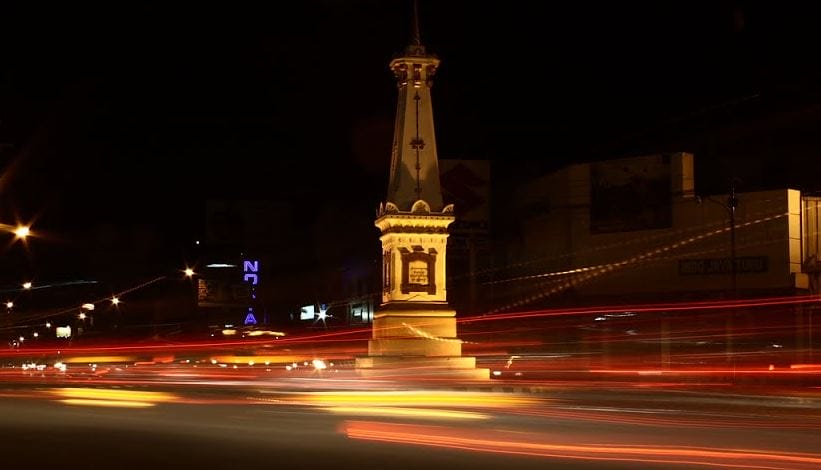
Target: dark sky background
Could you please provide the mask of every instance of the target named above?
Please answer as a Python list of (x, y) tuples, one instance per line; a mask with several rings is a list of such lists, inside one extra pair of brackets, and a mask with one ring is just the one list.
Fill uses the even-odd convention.
[[(341, 246), (366, 250), (378, 243), (371, 217), (386, 188), (396, 89), (387, 62), (408, 43), (410, 1), (329, 0), (269, 3), (268, 7), (200, 2), (183, 6), (108, 3), (86, 8), (4, 2), (0, 8), (0, 140), (11, 145), (0, 152), (0, 222), (31, 221), (44, 238), (32, 240), (24, 258), (18, 246), (6, 247), (4, 280), (11, 282), (20, 272), (43, 277), (91, 276), (106, 273), (136, 278), (184, 262), (186, 247), (202, 235), (206, 198), (267, 199), (289, 202), (298, 214), (286, 230), (312, 240), (319, 231), (316, 220), (342, 206), (363, 215), (350, 223), (348, 236), (369, 241)], [(670, 151), (695, 152), (699, 192), (724, 192), (732, 175), (742, 178), (741, 191), (789, 186), (807, 190), (819, 190), (821, 107), (820, 16), (801, 2), (576, 2), (447, 0), (420, 2), (422, 41), (443, 60), (433, 91), (440, 158), (492, 159), (496, 183), (502, 184), (575, 162)]]

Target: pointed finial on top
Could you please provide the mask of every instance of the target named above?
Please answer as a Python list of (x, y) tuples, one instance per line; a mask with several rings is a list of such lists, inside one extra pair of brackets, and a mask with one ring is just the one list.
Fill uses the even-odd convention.
[(422, 46), (419, 27), (418, 10), (418, 1), (414, 0), (413, 3), (412, 26), (412, 45), (417, 46)]
[(427, 55), (424, 45), (422, 45), (419, 25), (418, 4), (417, 0), (413, 0), (412, 5), (413, 6), (411, 22), (411, 33), (412, 35), (410, 44), (405, 49), (405, 54), (409, 56), (424, 57)]

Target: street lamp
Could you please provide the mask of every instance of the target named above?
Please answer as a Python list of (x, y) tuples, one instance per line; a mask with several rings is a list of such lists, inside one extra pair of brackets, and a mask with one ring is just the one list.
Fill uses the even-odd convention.
[(193, 277), (195, 273), (193, 269), (191, 268), (186, 268), (184, 271), (185, 276), (189, 278), (191, 278)]
[(27, 290), (30, 290), (32, 287), (32, 282), (28, 281), (22, 284), (22, 287)]
[(6, 305), (7, 309), (9, 309), (9, 310), (13, 308), (14, 304), (12, 301), (7, 301), (5, 305)]
[(111, 300), (112, 304), (116, 306), (117, 305), (121, 302), (120, 301), (118, 297), (114, 296)]

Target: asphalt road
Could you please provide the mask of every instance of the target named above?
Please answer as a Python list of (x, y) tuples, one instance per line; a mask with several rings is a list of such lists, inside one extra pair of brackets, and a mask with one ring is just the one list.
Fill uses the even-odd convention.
[(0, 391), (0, 443), (2, 468), (140, 469), (163, 468), (239, 469), (254, 468), (368, 468), (392, 470), (402, 468), (540, 469), (551, 468), (716, 468), (820, 468), (819, 437), (821, 414), (817, 399), (797, 396), (757, 396), (677, 391), (588, 388), (575, 390), (563, 389), (528, 395), (429, 391), (354, 391), (297, 387), (195, 385), (147, 386), (32, 384), (6, 384)]

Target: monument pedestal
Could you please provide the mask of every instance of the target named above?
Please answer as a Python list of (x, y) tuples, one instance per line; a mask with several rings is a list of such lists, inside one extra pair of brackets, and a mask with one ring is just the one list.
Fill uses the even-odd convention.
[(456, 337), (456, 312), (445, 305), (434, 305), (425, 306), (414, 302), (409, 305), (386, 305), (384, 309), (376, 314), (373, 323), (373, 335), (368, 346), (368, 357), (356, 358), (356, 371), (364, 377), (438, 378), (480, 380), (489, 379), (489, 369), (476, 369), (476, 361), (474, 357), (461, 357), (462, 341)]

